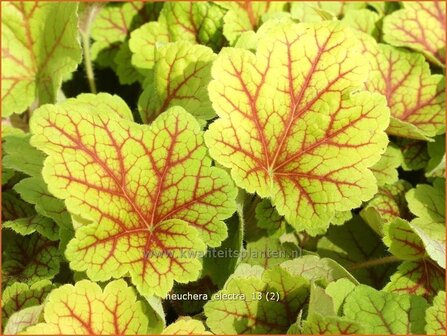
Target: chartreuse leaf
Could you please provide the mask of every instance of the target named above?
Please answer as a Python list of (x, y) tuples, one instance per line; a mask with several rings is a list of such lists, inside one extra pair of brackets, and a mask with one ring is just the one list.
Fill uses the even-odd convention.
[(370, 169), (374, 174), (377, 180), (378, 187), (388, 184), (392, 184), (398, 181), (398, 175), (397, 168), (401, 166), (403, 159), (402, 154), (399, 148), (393, 145), (389, 145), (378, 162)]
[(39, 280), (51, 279), (59, 272), (60, 254), (57, 246), (57, 242), (51, 241), (36, 233), (32, 234), (26, 239), (8, 230), (2, 231), (2, 242), (3, 248), (2, 267), (3, 279), (6, 284), (11, 284), (14, 282), (23, 282), (31, 284)]
[(263, 15), (281, 12), (285, 10), (286, 3), (281, 1), (275, 2), (240, 1), (236, 1), (234, 2), (223, 2), (221, 5), (228, 9), (228, 10), (224, 17), (224, 22), (223, 33), (231, 45), (234, 45), (241, 34), (250, 31), (256, 31), (263, 21)]
[(427, 144), (427, 149), (430, 159), (426, 167), (426, 177), (445, 177), (446, 155), (445, 139), (445, 135), (435, 137), (435, 142), (431, 142)]
[(359, 283), (348, 271), (335, 261), (329, 258), (321, 258), (315, 255), (306, 255), (306, 256), (283, 262), (281, 266), (293, 275), (299, 275), (311, 281), (316, 281), (325, 285), (333, 281), (344, 278), (355, 284)]
[(342, 1), (335, 2), (331, 1), (320, 1), (316, 2), (308, 1), (301, 1), (299, 2), (293, 2), (291, 5), (291, 13), (293, 18), (297, 19), (302, 22), (318, 22), (326, 20), (331, 20), (335, 18), (341, 18), (346, 14), (353, 10), (360, 9), (366, 7), (366, 3), (359, 1), (354, 2)]
[(429, 2), (403, 2), (403, 9), (397, 11), (385, 17), (383, 25), (384, 39), (387, 43), (397, 46), (408, 47), (417, 51), (424, 53), (429, 60), (439, 65), (444, 65), (445, 59), (445, 15), (446, 7), (444, 2), (431, 1)]
[(381, 236), (383, 236), (383, 226), (400, 217), (403, 218), (408, 218), (409, 212), (405, 198), (405, 194), (411, 187), (410, 183), (404, 180), (398, 180), (396, 183), (380, 187), (378, 192), (370, 202), (361, 210), (360, 215), (365, 222), (369, 224), (372, 229)]
[[(341, 21), (348, 26), (364, 33), (371, 35), (377, 39), (379, 35), (379, 32), (377, 24), (380, 18), (379, 14), (376, 13), (368, 9), (351, 9), (353, 10), (348, 10)], [(345, 3), (348, 4), (353, 5), (353, 3)]]
[(142, 302), (137, 300), (134, 289), (128, 286), (124, 280), (116, 280), (109, 283), (103, 289), (97, 284), (88, 280), (81, 280), (74, 285), (64, 285), (52, 291), (49, 295), (44, 306), (44, 322), (26, 329), (25, 334), (44, 334), (48, 335), (57, 334), (83, 335), (88, 334), (112, 334), (116, 335), (125, 334), (146, 334), (151, 328), (145, 315)]
[(425, 255), (425, 250), (424, 245), (421, 239), (411, 228), (409, 222), (401, 218), (397, 218), (384, 227), (384, 236), (383, 241), (388, 247), (390, 252), (401, 259), (406, 260), (417, 260), (422, 259)]
[(445, 270), (445, 256), (446, 252), (445, 245), (445, 179), (437, 179), (432, 186), (422, 184), (411, 190), (406, 194), (406, 197), (410, 211), (417, 216), (417, 217), (410, 222), (410, 225), (413, 230), (421, 239), (428, 255), (434, 260)]
[(307, 280), (300, 276), (292, 275), (287, 271), (278, 266), (273, 269), (264, 272), (262, 278), (251, 276), (238, 277), (229, 279), (222, 290), (215, 294), (203, 308), (207, 317), (206, 323), (212, 332), (218, 334), (236, 334), (285, 333), (290, 325), (296, 321), (299, 312), (303, 307), (309, 291), (309, 285)]
[(133, 2), (129, 3), (107, 5), (100, 8), (93, 21), (91, 28), (91, 36), (94, 41), (91, 47), (92, 58), (102, 67), (110, 66), (115, 69), (115, 65), (114, 60), (121, 45), (126, 39), (133, 28), (143, 23), (143, 19), (138, 13), (144, 7), (144, 2)]
[(81, 50), (77, 36), (77, 3), (61, 2), (48, 2), (30, 3), (18, 2), (3, 2), (1, 6), (2, 10), (2, 65), (1, 69), (2, 75), (2, 116), (6, 117), (14, 113), (21, 113), (34, 103), (41, 104), (54, 102), (62, 81), (67, 75), (74, 71), (81, 60)]
[(354, 289), (357, 285), (345, 278), (342, 278), (330, 283), (329, 283), (325, 290), (326, 294), (327, 294), (331, 297), (335, 312), (338, 316), (342, 314), (342, 308), (346, 298)]
[(374, 57), (373, 68), (370, 79), (367, 83), (367, 88), (374, 92), (378, 92), (386, 96), (391, 113), (391, 122), (387, 130), (388, 134), (415, 139), (428, 140), (438, 134), (445, 132), (445, 77), (439, 74), (431, 75), (429, 66), (422, 55), (395, 48), (391, 46), (380, 44)]
[(224, 40), (222, 34), (223, 18), (225, 11), (217, 4), (206, 2), (166, 2), (164, 5), (157, 22), (148, 22), (132, 32), (129, 42), (129, 46), (132, 53), (132, 63), (143, 75), (148, 75), (154, 64), (157, 46), (167, 42), (181, 41), (188, 41), (192, 43), (200, 43), (218, 50), (222, 45)]
[(386, 249), (378, 235), (365, 223), (356, 215), (353, 219), (340, 226), (335, 226), (330, 228), (325, 236), (320, 239), (317, 246), (318, 250), (320, 256), (333, 259), (349, 270), (361, 283), (370, 284), (379, 287), (383, 286), (393, 268), (392, 264), (367, 268), (356, 268), (357, 265), (372, 259), (380, 258), (387, 255)]
[(424, 327), (424, 315), (427, 303), (422, 297), (378, 291), (365, 285), (359, 285), (347, 297), (343, 309), (345, 317), (355, 321), (359, 321), (362, 325), (362, 334), (419, 334), (423, 333)]
[(4, 328), (4, 333), (8, 335), (13, 335), (18, 334), (25, 329), (30, 326), (34, 325), (38, 323), (42, 313), (43, 309), (43, 304), (38, 306), (34, 306), (26, 308), (13, 314), (12, 314)]
[(400, 293), (406, 293), (416, 295), (421, 295), (428, 299), (436, 295), (436, 293), (445, 288), (445, 271), (434, 262), (428, 259), (421, 259), (414, 261), (405, 261), (400, 264), (394, 274), (390, 278), (389, 282), (384, 288), (385, 291)]
[[(326, 23), (318, 25), (294, 24), (283, 23), (265, 33), (259, 42), (256, 56), (244, 49), (224, 49), (213, 64), (209, 94), (215, 110), (220, 118), (211, 125), (204, 136), (212, 157), (222, 165), (231, 169), (231, 174), (236, 184), (251, 193), (256, 192), (262, 197), (269, 197), (280, 214), (298, 231), (305, 230), (312, 235), (324, 232), (336, 211), (347, 211), (373, 196), (377, 189), (375, 179), (369, 168), (380, 159), (380, 155), (385, 149), (387, 138), (384, 132), (388, 122), (388, 110), (383, 96), (366, 92), (350, 93), (360, 86), (367, 73), (363, 60), (356, 51), (357, 45), (352, 35), (337, 23)], [(334, 59), (335, 54), (340, 55), (341, 59)]]
[(162, 334), (173, 335), (211, 335), (213, 334), (206, 330), (204, 325), (201, 321), (193, 319), (189, 317), (182, 317), (175, 322), (171, 324), (163, 330)]
[(42, 304), (48, 294), (55, 286), (48, 280), (41, 280), (29, 285), (25, 283), (17, 282), (14, 283), (10, 286), (5, 288), (2, 294), (2, 317), (3, 325), (5, 325), (6, 320), (14, 313), (26, 308)]
[(197, 257), (208, 245), (214, 247), (220, 244), (227, 234), (223, 220), (231, 216), (235, 209), (236, 190), (227, 174), (221, 169), (210, 167), (211, 161), (207, 156), (200, 129), (196, 119), (180, 108), (174, 108), (162, 114), (151, 126), (139, 125), (121, 118), (104, 106), (88, 113), (73, 104), (65, 107), (46, 105), (35, 112), (30, 125), (33, 135), (32, 144), (49, 154), (42, 173), (51, 193), (64, 200), (71, 214), (86, 219), (92, 223), (76, 228), (76, 236), (68, 245), (65, 254), (73, 271), (85, 271), (92, 280), (101, 281), (130, 274), (132, 280), (142, 294), (164, 296), (173, 287), (173, 281), (186, 282), (196, 279), (201, 267)]
[(432, 306), (427, 309), (425, 317), (426, 323), (427, 323), (425, 329), (426, 333), (430, 335), (444, 335), (447, 328), (446, 317), (446, 296), (445, 291), (439, 291), (438, 295), (435, 298)]
[(154, 68), (154, 75), (149, 77), (145, 82), (143, 91), (138, 103), (140, 112), (143, 122), (148, 123), (152, 122), (157, 116), (172, 106), (176, 105), (181, 106), (198, 118), (204, 120), (210, 119), (216, 115), (211, 107), (211, 103), (208, 97), (207, 86), (211, 78), (211, 65), (216, 56), (210, 48), (200, 45), (196, 45), (183, 41), (173, 43), (169, 43), (157, 49), (156, 54)]

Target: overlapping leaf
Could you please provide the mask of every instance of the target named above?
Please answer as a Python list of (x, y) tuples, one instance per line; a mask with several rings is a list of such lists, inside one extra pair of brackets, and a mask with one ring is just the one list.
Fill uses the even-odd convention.
[(404, 218), (408, 218), (409, 212), (405, 198), (405, 193), (412, 187), (406, 180), (400, 180), (393, 184), (380, 187), (378, 192), (370, 202), (364, 207), (360, 213), (361, 216), (370, 226), (375, 231), (380, 235), (383, 236), (383, 225), (392, 221), (399, 217)]
[(364, 268), (358, 268), (355, 266), (371, 259), (380, 258), (386, 256), (386, 249), (378, 235), (363, 222), (358, 216), (341, 226), (330, 228), (326, 235), (321, 238), (318, 243), (318, 251), (320, 256), (332, 258), (351, 271), (354, 276), (362, 283), (368, 284), (377, 287), (381, 287), (385, 282), (393, 269), (393, 265), (391, 264), (376, 267)]
[(210, 335), (213, 334), (206, 330), (204, 325), (201, 321), (190, 318), (182, 318), (171, 324), (163, 330), (162, 334), (173, 335)]
[(5, 288), (2, 294), (2, 317), (3, 325), (5, 325), (6, 320), (14, 313), (26, 308), (42, 304), (48, 294), (55, 286), (48, 280), (41, 280), (43, 281), (34, 282), (31, 286), (25, 283), (17, 282), (14, 283), (10, 286)]
[(429, 298), (433, 297), (436, 293), (445, 288), (445, 272), (433, 261), (425, 259), (414, 261), (405, 261), (400, 264), (395, 272), (391, 277), (389, 283), (384, 288), (385, 291), (400, 293), (406, 293), (414, 295), (420, 295)]
[[(250, 192), (256, 192), (262, 197), (270, 197), (279, 214), (284, 215), (287, 221), (299, 231), (304, 230), (313, 235), (325, 231), (336, 211), (345, 211), (359, 205), (361, 201), (371, 198), (376, 190), (375, 178), (368, 168), (378, 161), (388, 140), (383, 132), (388, 122), (388, 111), (382, 96), (365, 92), (350, 94), (352, 90), (358, 88), (367, 75), (362, 59), (357, 53), (355, 39), (337, 23), (316, 25), (296, 25), (282, 24), (266, 33), (259, 43), (256, 56), (242, 49), (226, 49), (220, 53), (212, 68), (213, 81), (209, 84), (209, 93), (215, 109), (220, 118), (211, 125), (205, 135), (211, 156), (221, 164), (229, 168), (236, 184)], [(332, 55), (340, 55), (338, 60)]]
[(132, 32), (129, 42), (129, 46), (132, 53), (132, 63), (142, 74), (147, 75), (153, 67), (155, 58), (155, 52), (157, 44), (182, 40), (193, 43), (197, 42), (218, 49), (223, 43), (222, 29), (223, 23), (223, 17), (225, 12), (219, 5), (205, 2), (167, 2), (164, 5), (157, 22), (149, 22)]
[(8, 335), (13, 335), (18, 334), (22, 331), (28, 327), (38, 323), (43, 310), (43, 305), (35, 306), (26, 308), (13, 314), (9, 319), (7, 323), (4, 328), (4, 333)]
[(398, 46), (408, 47), (425, 54), (428, 59), (436, 64), (443, 65), (445, 61), (445, 29), (446, 31), (445, 14), (446, 10), (445, 3), (437, 1), (429, 1), (425, 2), (403, 2), (403, 9), (393, 13), (385, 18), (383, 26), (384, 36), (385, 41), (393, 45)]
[(431, 142), (427, 144), (427, 150), (430, 157), (429, 161), (426, 167), (426, 177), (446, 177), (445, 173), (446, 159), (446, 146), (445, 148), (446, 140), (445, 135), (435, 137), (435, 142)]
[(400, 149), (393, 145), (389, 145), (386, 150), (383, 154), (381, 158), (371, 169), (375, 176), (376, 177), (378, 186), (382, 186), (386, 184), (392, 184), (398, 180), (398, 175), (397, 168), (402, 164), (403, 158)]
[(2, 2), (2, 113), (4, 117), (16, 113), (22, 113), (33, 104), (53, 103), (56, 99), (56, 94), (61, 85), (62, 80), (76, 68), (81, 59), (81, 49), (77, 37), (77, 4), (65, 2), (41, 2), (37, 3), (17, 2)]
[(229, 217), (235, 210), (236, 191), (225, 171), (210, 166), (197, 120), (178, 107), (164, 113), (150, 127), (138, 125), (120, 118), (104, 107), (85, 113), (72, 104), (65, 106), (45, 106), (35, 113), (31, 125), (33, 134), (32, 143), (48, 154), (43, 172), (44, 178), (53, 194), (65, 200), (68, 211), (92, 222), (77, 229), (75, 238), (67, 247), (66, 255), (73, 270), (86, 271), (90, 278), (98, 281), (123, 276), (129, 273), (140, 292), (149, 295), (154, 293), (163, 296), (171, 289), (174, 281), (187, 282), (197, 278), (200, 267), (196, 253), (205, 250), (204, 240), (209, 246), (218, 246), (226, 236), (226, 228), (222, 220)]
[(386, 97), (391, 113), (392, 118), (387, 133), (408, 138), (427, 140), (436, 135), (445, 132), (445, 80), (443, 75), (431, 75), (429, 67), (422, 55), (409, 52), (385, 45), (379, 45), (376, 51), (370, 49), (366, 51), (373, 54), (372, 61), (373, 72), (370, 79), (367, 83), (367, 88), (372, 91), (381, 93)]
[(267, 15), (284, 11), (286, 3), (281, 1), (274, 1), (276, 2), (268, 1), (262, 2), (247, 0), (249, 1), (245, 1), (223, 2), (222, 5), (229, 10), (225, 15), (223, 33), (231, 45), (233, 45), (243, 33), (257, 30), (263, 21), (263, 17)]
[(128, 286), (122, 279), (110, 282), (103, 289), (95, 283), (83, 279), (74, 285), (64, 285), (50, 293), (44, 307), (44, 322), (28, 328), (24, 334), (44, 334), (48, 335), (59, 334), (86, 335), (112, 334), (116, 335), (127, 334), (146, 334), (150, 329), (142, 302), (138, 301), (133, 288)]
[(181, 106), (198, 118), (204, 120), (208, 120), (215, 116), (208, 97), (207, 86), (211, 78), (211, 65), (216, 56), (211, 49), (204, 46), (191, 44), (184, 41), (178, 41), (180, 42), (170, 43), (157, 49), (154, 66), (154, 74), (145, 81), (143, 92), (139, 99), (138, 105), (143, 122), (148, 123), (152, 122), (158, 115), (166, 110), (170, 107), (176, 105)]
[(418, 217), (413, 219), (410, 224), (412, 229), (421, 239), (425, 247), (427, 254), (443, 268), (445, 269), (445, 256), (446, 252), (445, 245), (445, 237), (446, 233), (445, 222), (445, 179), (437, 179), (433, 186), (427, 185), (419, 185), (407, 193), (406, 197), (410, 211)]
[(329, 20), (335, 18), (339, 18), (353, 10), (365, 8), (367, 3), (359, 1), (354, 2), (344, 1), (339, 1), (335, 2), (329, 1), (320, 1), (316, 2), (306, 1), (300, 1), (298, 2), (293, 2), (291, 5), (291, 13), (293, 18), (297, 19), (301, 22), (319, 22), (325, 20)]
[[(206, 323), (212, 332), (219, 334), (236, 334), (285, 333), (291, 324), (295, 322), (299, 312), (303, 307), (308, 294), (308, 281), (299, 276), (294, 276), (279, 266), (274, 269), (265, 271), (261, 278), (246, 276), (242, 278), (230, 278), (223, 289), (215, 295), (228, 295), (234, 299), (226, 300), (212, 299), (205, 305), (204, 310), (207, 317)], [(280, 294), (278, 300), (267, 300), (268, 292)], [(258, 300), (254, 298), (259, 294), (263, 297)]]
[(36, 214), (29, 217), (23, 218), (19, 218), (14, 220), (2, 222), (2, 228), (8, 228), (13, 230), (17, 233), (21, 235), (26, 236), (31, 234), (37, 232), (46, 238), (50, 240), (54, 241), (59, 239), (59, 228), (57, 224), (49, 218), (43, 216)]
[(446, 300), (446, 296), (445, 291), (440, 291), (434, 300), (433, 305), (426, 310), (426, 322), (427, 322), (425, 330), (427, 334), (443, 335), (447, 329), (446, 316), (446, 306), (445, 304)]
[(22, 239), (22, 237), (10, 231), (3, 230), (2, 235), (3, 257), (2, 269), (3, 275), (3, 281), (7, 284), (11, 284), (14, 282), (24, 282), (31, 284), (39, 280), (51, 279), (59, 272), (60, 254), (58, 249), (57, 242), (51, 241), (36, 233), (31, 234), (27, 239)]

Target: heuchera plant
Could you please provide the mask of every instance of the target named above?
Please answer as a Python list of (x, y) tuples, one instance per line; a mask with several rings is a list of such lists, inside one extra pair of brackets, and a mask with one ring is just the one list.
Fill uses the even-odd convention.
[(415, 2), (171, 2), (86, 3), (66, 2), (9, 2), (1, 2), (2, 46), (2, 331), (6, 334), (106, 334), (445, 334), (445, 258), (445, 3), (437, 1)]

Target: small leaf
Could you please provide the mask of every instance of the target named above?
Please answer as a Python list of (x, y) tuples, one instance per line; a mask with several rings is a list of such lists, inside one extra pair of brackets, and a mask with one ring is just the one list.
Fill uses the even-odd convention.
[(434, 295), (445, 287), (445, 272), (436, 264), (430, 260), (424, 259), (416, 261), (405, 261), (399, 265), (396, 272), (391, 276), (390, 281), (384, 288), (385, 291), (399, 293), (405, 293), (423, 296), (428, 299), (434, 296)]
[(417, 170), (425, 168), (429, 160), (427, 149), (427, 143), (424, 141), (411, 140), (402, 138), (398, 139), (397, 143), (401, 150), (403, 157), (403, 161), (402, 168), (406, 171)]
[(22, 200), (16, 192), (12, 190), (8, 190), (3, 192), (2, 193), (2, 201), (1, 206), (2, 220), (6, 221), (29, 217), (35, 215), (35, 212), (32, 205)]
[(400, 180), (391, 185), (387, 185), (380, 187), (378, 192), (370, 202), (361, 210), (360, 214), (363, 220), (370, 225), (370, 226), (375, 232), (381, 236), (383, 236), (383, 226), (388, 223), (400, 217), (403, 218), (408, 218), (409, 212), (405, 198), (405, 194), (411, 187), (410, 183), (404, 180)]
[(372, 288), (365, 285), (359, 285), (354, 290), (347, 298), (344, 307), (344, 315), (349, 319), (355, 321), (359, 321), (363, 324), (362, 333), (369, 334), (407, 334), (414, 333), (419, 334), (423, 332), (424, 324), (424, 314), (427, 304), (425, 300), (421, 297), (377, 291)]
[(433, 1), (431, 2), (406, 2), (402, 4), (404, 8), (393, 13), (385, 17), (383, 26), (384, 36), (384, 40), (388, 43), (397, 46), (408, 47), (425, 54), (428, 59), (436, 64), (443, 66), (445, 62), (445, 12), (446, 10), (445, 3)]
[(3, 325), (5, 325), (7, 319), (14, 313), (26, 308), (42, 304), (48, 294), (55, 286), (48, 280), (35, 281), (30, 287), (27, 283), (15, 282), (10, 286), (5, 288), (2, 294), (2, 315)]
[(406, 195), (410, 211), (418, 217), (410, 221), (410, 225), (414, 232), (418, 234), (422, 241), (429, 256), (438, 263), (441, 267), (445, 269), (445, 257), (446, 253), (445, 242), (446, 231), (445, 226), (445, 179), (437, 179), (434, 183), (433, 187), (428, 185), (419, 185), (415, 188), (410, 190)]
[(147, 76), (154, 65), (157, 44), (179, 41), (187, 41), (193, 43), (199, 43), (217, 49), (223, 44), (222, 29), (224, 11), (219, 5), (207, 2), (166, 2), (163, 7), (157, 22), (153, 22), (147, 23), (132, 32), (129, 42), (129, 47), (132, 52), (132, 64), (143, 74)]
[(245, 32), (257, 30), (261, 24), (264, 15), (284, 11), (286, 3), (281, 1), (273, 2), (242, 1), (236, 1), (234, 2), (225, 2), (221, 4), (229, 10), (224, 17), (224, 24), (223, 33), (231, 45), (234, 45), (239, 36)]
[(177, 105), (182, 107), (199, 119), (207, 120), (213, 118), (215, 115), (208, 97), (207, 89), (207, 85), (211, 79), (211, 65), (216, 56), (211, 49), (204, 46), (191, 44), (185, 41), (173, 42), (157, 48), (154, 64), (154, 75), (149, 77), (145, 82), (143, 92), (139, 99), (138, 105), (143, 122), (150, 123), (159, 115), (170, 107)]
[(426, 310), (426, 314), (425, 319), (427, 323), (425, 330), (427, 334), (440, 335), (444, 335), (447, 328), (446, 317), (446, 307), (445, 303), (446, 301), (446, 296), (445, 291), (439, 291), (438, 295), (434, 298), (433, 305)]
[(179, 319), (175, 322), (171, 324), (163, 330), (162, 334), (173, 335), (211, 335), (213, 334), (206, 330), (204, 324), (200, 321), (188, 317), (184, 317)]
[(383, 242), (389, 247), (389, 251), (394, 255), (404, 260), (418, 260), (424, 258), (425, 254), (425, 250), (424, 245), (421, 239), (412, 229), (410, 225), (407, 221), (400, 218), (399, 217), (384, 227), (384, 235)]
[[(231, 170), (231, 174), (236, 184), (250, 193), (256, 192), (260, 197), (271, 199), (278, 212), (298, 231), (304, 230), (312, 235), (324, 232), (336, 211), (348, 211), (373, 196), (377, 188), (372, 172), (368, 169), (380, 159), (379, 155), (385, 150), (387, 140), (383, 131), (387, 126), (388, 112), (385, 101), (382, 96), (365, 92), (349, 94), (359, 87), (368, 70), (357, 52), (355, 40), (349, 32), (336, 23), (313, 25), (283, 23), (265, 33), (259, 43), (256, 56), (246, 50), (233, 48), (224, 49), (213, 64), (212, 73), (213, 79), (208, 88), (213, 106), (220, 118), (213, 122), (204, 136), (212, 157), (218, 162)], [(332, 55), (338, 53), (345, 56), (338, 61)], [(335, 71), (325, 72), (331, 65)]]
[(359, 1), (354, 2), (344, 1), (333, 2), (329, 1), (314, 2), (306, 1), (300, 1), (298, 2), (293, 2), (291, 5), (291, 10), (292, 16), (302, 22), (319, 22), (325, 20), (331, 20), (338, 17), (339, 18), (353, 10), (365, 8), (367, 3)]
[[(150, 127), (136, 124), (120, 118), (105, 108), (98, 109), (87, 114), (73, 106), (70, 110), (56, 106), (47, 105), (36, 111), (31, 122), (33, 144), (48, 154), (43, 174), (52, 194), (65, 200), (68, 211), (92, 222), (77, 229), (75, 238), (67, 246), (66, 257), (70, 260), (72, 269), (86, 272), (90, 279), (101, 281), (130, 274), (139, 291), (144, 295), (166, 295), (173, 285), (173, 281), (187, 282), (197, 278), (201, 265), (196, 258), (205, 248), (204, 240), (210, 246), (217, 247), (226, 237), (226, 225), (221, 221), (231, 216), (235, 209), (236, 190), (226, 173), (221, 169), (210, 167), (211, 161), (207, 156), (200, 129), (196, 120), (180, 108), (174, 108), (160, 116)], [(94, 138), (102, 138), (101, 143), (95, 143)]]
[[(285, 333), (290, 325), (296, 321), (298, 313), (302, 308), (308, 295), (308, 281), (299, 276), (294, 276), (278, 266), (274, 269), (265, 271), (261, 279), (254, 277), (232, 278), (227, 282), (223, 290), (219, 291), (203, 308), (207, 317), (206, 323), (213, 333), (222, 334), (236, 334)], [(278, 302), (272, 299), (266, 300), (270, 293), (278, 294)], [(228, 300), (222, 299), (225, 295), (234, 298)]]
[(37, 324), (42, 313), (43, 309), (43, 304), (38, 306), (34, 306), (26, 308), (13, 314), (9, 319), (4, 329), (4, 333), (8, 335), (13, 335), (18, 334), (25, 329), (30, 326)]
[(52, 291), (49, 295), (44, 306), (44, 317), (45, 321), (27, 329), (25, 334), (44, 334), (48, 335), (61, 334), (81, 335), (90, 334), (124, 334), (146, 334), (148, 330), (148, 320), (144, 313), (142, 302), (137, 300), (134, 289), (130, 287), (122, 280), (113, 281), (107, 284), (103, 290), (100, 286), (87, 280), (81, 280), (74, 285), (64, 285)]
[(25, 282), (29, 284), (33, 283), (39, 280), (51, 279), (59, 272), (60, 254), (57, 246), (57, 242), (51, 241), (43, 237), (36, 233), (31, 234), (26, 240), (11, 231), (2, 231), (3, 258), (2, 269), (4, 280), (7, 284), (15, 282)]
[(342, 278), (330, 283), (329, 283), (325, 290), (328, 295), (331, 296), (335, 311), (338, 315), (342, 315), (342, 308), (344, 304), (346, 297), (353, 291), (356, 286), (357, 285), (345, 278)]
[(4, 41), (2, 48), (2, 116), (6, 117), (14, 113), (22, 113), (36, 101), (39, 105), (56, 101), (56, 94), (60, 87), (63, 79), (77, 68), (78, 64), (81, 60), (81, 50), (77, 35), (77, 3), (61, 2), (51, 2), (25, 3), (17, 2), (2, 2), (2, 41)]
[[(341, 21), (348, 26), (362, 32), (370, 35), (377, 39), (379, 36), (379, 31), (376, 23), (380, 20), (380, 15), (368, 9), (351, 9), (353, 10), (348, 10)], [(348, 3), (346, 4), (353, 5), (353, 3)]]

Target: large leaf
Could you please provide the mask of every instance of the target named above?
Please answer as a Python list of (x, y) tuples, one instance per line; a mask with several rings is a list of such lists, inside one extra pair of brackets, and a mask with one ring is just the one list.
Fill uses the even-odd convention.
[(303, 307), (308, 294), (308, 281), (299, 276), (294, 276), (278, 266), (274, 269), (265, 271), (261, 279), (256, 277), (230, 278), (223, 290), (219, 291), (204, 307), (207, 323), (212, 332), (219, 334), (238, 334), (285, 333), (290, 325), (295, 322), (299, 312)]
[(61, 85), (62, 80), (76, 68), (81, 59), (81, 50), (77, 36), (77, 4), (66, 2), (10, 2), (2, 2), (2, 82), (2, 116), (6, 117), (13, 113), (21, 113), (34, 103), (43, 104), (55, 101), (57, 92)]
[(370, 287), (363, 285), (359, 285), (347, 298), (344, 307), (344, 315), (351, 320), (358, 321), (363, 325), (363, 334), (390, 334), (394, 335), (399, 334), (419, 334), (423, 332), (424, 328), (424, 315), (427, 303), (423, 298), (415, 296), (377, 291)]
[(122, 280), (118, 280), (108, 283), (103, 290), (99, 285), (87, 280), (81, 280), (74, 285), (64, 285), (50, 293), (44, 306), (44, 322), (28, 328), (24, 334), (44, 334), (48, 335), (59, 334), (82, 335), (88, 334), (92, 335), (107, 334), (121, 335), (128, 334), (146, 334), (150, 328), (142, 302), (137, 300), (134, 289), (130, 287)]
[(103, 107), (86, 113), (74, 104), (65, 106), (45, 106), (36, 111), (31, 122), (32, 143), (49, 155), (45, 162), (43, 175), (53, 195), (66, 200), (67, 210), (91, 223), (82, 225), (76, 231), (76, 236), (67, 247), (66, 256), (71, 262), (71, 267), (77, 271), (85, 271), (92, 280), (101, 281), (130, 274), (139, 291), (146, 295), (156, 294), (163, 296), (172, 288), (174, 280), (186, 282), (196, 279), (201, 268), (196, 252), (203, 252), (205, 245), (218, 246), (226, 236), (226, 227), (222, 220), (231, 216), (235, 209), (236, 190), (227, 174), (221, 169), (210, 167), (211, 161), (207, 156), (200, 129), (197, 120), (180, 108), (174, 108), (160, 116), (151, 126), (138, 125), (120, 118)]
[(211, 106), (206, 88), (211, 78), (211, 65), (216, 56), (211, 49), (201, 45), (196, 45), (183, 41), (170, 43), (157, 49), (154, 66), (154, 74), (145, 81), (143, 92), (139, 99), (138, 105), (142, 120), (146, 123), (150, 123), (161, 113), (168, 109), (169, 107), (177, 105), (181, 106), (198, 118), (205, 120), (211, 119), (215, 114)]
[(367, 83), (367, 88), (374, 92), (378, 92), (386, 96), (391, 113), (391, 121), (387, 132), (392, 135), (409, 138), (426, 140), (438, 134), (445, 132), (445, 80), (443, 75), (431, 75), (429, 65), (424, 59), (422, 55), (402, 50), (386, 45), (379, 45), (376, 51), (368, 50), (374, 54), (373, 61), (373, 71), (370, 79)]
[(446, 7), (444, 2), (436, 1), (428, 1), (426, 2), (404, 2), (404, 8), (391, 14), (385, 18), (383, 28), (385, 41), (393, 45), (398, 46), (408, 47), (420, 52), (424, 53), (429, 60), (442, 66), (445, 62), (445, 31), (446, 29), (445, 16)]
[[(388, 125), (388, 110), (383, 96), (364, 92), (352, 94), (367, 77), (367, 68), (357, 51), (357, 44), (352, 35), (337, 23), (314, 25), (282, 23), (265, 33), (259, 42), (256, 56), (244, 49), (225, 49), (219, 55), (212, 68), (213, 81), (209, 84), (209, 93), (215, 109), (220, 118), (211, 125), (205, 135), (211, 156), (222, 165), (229, 168), (236, 184), (250, 192), (256, 192), (262, 197), (270, 197), (279, 214), (284, 215), (287, 221), (299, 231), (304, 230), (313, 235), (324, 232), (336, 211), (350, 210), (373, 196), (377, 188), (374, 176), (368, 168), (378, 161), (388, 141), (383, 131)], [(341, 55), (338, 60), (332, 55)]]

